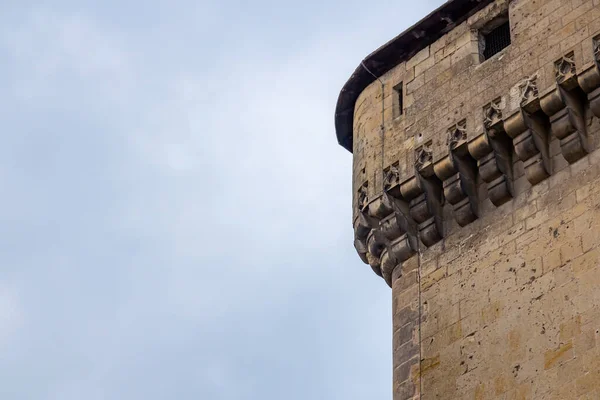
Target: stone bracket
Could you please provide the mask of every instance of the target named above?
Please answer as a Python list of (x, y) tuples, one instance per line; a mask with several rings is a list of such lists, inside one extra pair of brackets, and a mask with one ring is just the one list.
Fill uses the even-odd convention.
[(510, 138), (504, 133), (496, 133), (492, 134), (484, 132), (473, 140), (468, 145), (469, 153), (477, 160), (477, 164), (481, 178), (487, 185), (488, 195), (492, 203), (497, 207), (509, 201), (514, 196), (514, 184), (512, 164), (511, 145)]
[(549, 177), (551, 172), (551, 160), (549, 154), (549, 145), (547, 124), (544, 117), (542, 117), (538, 111), (533, 115), (521, 108), (504, 119), (504, 127), (506, 132), (513, 142), (513, 146), (516, 154), (524, 164), (525, 174), (529, 182), (534, 185)]
[(569, 163), (573, 163), (589, 153), (589, 142), (587, 134), (585, 120), (583, 104), (578, 95), (580, 93), (576, 90), (569, 90), (558, 84), (544, 93), (540, 100), (541, 107), (545, 114), (550, 117), (551, 129), (551, 133), (560, 140), (561, 151), (564, 157)]
[(408, 200), (409, 214), (416, 223), (419, 237), (424, 245), (429, 247), (441, 240), (443, 236), (443, 206), (442, 183), (434, 173), (432, 161), (432, 155), (430, 150), (427, 146), (423, 146), (417, 149), (417, 161), (415, 167), (416, 172), (414, 176), (403, 182), (400, 186), (400, 190), (404, 199)]
[(364, 263), (369, 264), (375, 273), (380, 276), (382, 275), (379, 257), (372, 254), (369, 250), (370, 240), (372, 243), (374, 230), (379, 224), (379, 220), (369, 215), (369, 208), (367, 204), (364, 209), (360, 211), (354, 222), (354, 246), (360, 258)]
[(366, 243), (369, 232), (370, 234), (371, 227), (366, 217), (363, 213), (359, 213), (354, 222), (354, 246), (360, 258), (365, 264), (369, 264), (367, 256), (367, 252), (368, 252)]
[[(564, 157), (569, 163), (573, 163), (589, 153), (589, 142), (587, 134), (582, 96), (579, 86), (579, 79), (574, 59), (574, 55), (572, 51), (555, 62), (555, 72), (556, 84), (540, 96), (540, 105), (544, 113), (549, 116), (552, 134), (559, 139), (562, 153)], [(585, 86), (593, 86), (593, 70), (587, 73), (581, 80)]]
[(395, 268), (414, 255), (418, 249), (417, 229), (414, 222), (410, 217), (408, 202), (402, 197), (400, 187), (400, 174), (397, 165), (392, 165), (385, 171), (383, 201), (393, 210), (391, 215), (380, 222), (380, 230), (386, 238), (386, 245), (381, 254), (381, 264), (382, 274), (388, 285), (392, 286), (392, 275)]
[(360, 211), (354, 223), (355, 239), (355, 247), (361, 258), (365, 263), (369, 264), (375, 273), (384, 278), (388, 285), (392, 286), (392, 275), (396, 267), (414, 255), (418, 248), (416, 228), (414, 223), (409, 216), (409, 207), (407, 201), (400, 196), (399, 173), (396, 167), (387, 169), (384, 181), (384, 193), (368, 202)]
[(578, 76), (578, 84), (586, 94), (592, 112), (595, 116), (600, 118), (600, 69), (596, 60), (595, 62), (590, 63), (583, 67), (581, 72)]
[(394, 198), (385, 193), (384, 195), (393, 205), (394, 211), (392, 215), (385, 220), (381, 221), (380, 226), (381, 232), (385, 238), (385, 246), (381, 254), (381, 269), (383, 277), (390, 287), (392, 286), (392, 276), (396, 268), (415, 254), (418, 250), (417, 235), (417, 231), (413, 221), (409, 217), (408, 205), (403, 201)]
[(354, 245), (362, 261), (369, 264), (375, 273), (382, 276), (380, 261), (380, 257), (383, 244), (384, 246), (383, 238), (378, 230), (381, 221), (392, 213), (393, 209), (389, 203), (385, 202), (381, 195), (371, 200), (365, 199), (354, 222), (354, 234), (355, 238)]
[[(444, 197), (453, 207), (456, 220), (460, 226), (465, 226), (472, 222), (478, 218), (477, 171), (477, 165), (476, 161), (469, 153), (466, 138), (466, 126), (464, 122), (458, 124), (449, 131), (449, 154), (445, 157), (435, 163), (434, 170), (436, 175), (443, 183)], [(459, 136), (455, 134), (456, 130), (464, 130), (464, 133)]]
[(588, 94), (588, 99), (592, 112), (596, 117), (600, 118), (600, 88), (598, 88)]
[[(499, 206), (510, 200), (513, 196), (513, 189), (512, 144), (504, 129), (503, 113), (501, 105), (503, 98), (499, 98), (484, 107), (484, 125), (485, 131), (467, 144), (469, 152), (476, 161), (480, 176), (487, 185), (488, 195), (491, 201), (495, 206)], [(527, 78), (520, 86), (522, 102), (525, 102), (538, 94), (534, 78)]]

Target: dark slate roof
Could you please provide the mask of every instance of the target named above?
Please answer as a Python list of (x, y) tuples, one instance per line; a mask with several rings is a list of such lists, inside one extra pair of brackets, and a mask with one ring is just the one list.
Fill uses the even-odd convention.
[(450, 0), (416, 24), (376, 50), (365, 58), (359, 65), (341, 90), (337, 103), (335, 114), (335, 126), (338, 143), (352, 153), (353, 129), (353, 122), (355, 102), (362, 91), (376, 79), (369, 73), (361, 64), (365, 65), (378, 78), (400, 63), (409, 59), (418, 52), (427, 46), (433, 43), (456, 26), (465, 21), (469, 17), (495, 0)]

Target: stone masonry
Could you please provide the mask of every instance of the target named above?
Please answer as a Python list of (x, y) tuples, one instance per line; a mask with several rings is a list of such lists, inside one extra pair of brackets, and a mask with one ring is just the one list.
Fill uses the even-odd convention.
[[(357, 254), (392, 288), (393, 330), (393, 399), (600, 399), (600, 0), (453, 0), (366, 58), (342, 90), (336, 113), (336, 130), (340, 144), (353, 152), (353, 224)], [(510, 27), (510, 46), (484, 59), (486, 33), (507, 22)]]

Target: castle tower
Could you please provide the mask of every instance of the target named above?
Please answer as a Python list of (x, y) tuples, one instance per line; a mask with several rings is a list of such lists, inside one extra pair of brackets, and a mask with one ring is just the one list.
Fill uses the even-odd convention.
[(392, 288), (393, 330), (393, 399), (600, 399), (600, 0), (452, 0), (365, 58), (340, 92), (335, 118), (338, 143), (353, 154), (353, 226), (358, 256)]

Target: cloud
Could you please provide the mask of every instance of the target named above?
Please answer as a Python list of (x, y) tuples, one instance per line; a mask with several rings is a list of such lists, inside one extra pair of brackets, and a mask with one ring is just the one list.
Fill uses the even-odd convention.
[[(400, 29), (380, 21), (386, 10), (366, 13), (356, 2), (345, 9), (335, 2), (297, 6), (293, 22), (281, 4), (272, 9), (270, 2), (199, 4), (182, 1), (165, 8), (152, 2), (134, 13), (109, 2), (97, 7), (83, 3), (74, 12), (66, 2), (53, 9), (20, 7), (0, 18), (0, 52), (7, 61), (0, 68), (0, 84), (7, 89), (3, 102), (4, 132), (0, 156), (0, 182), (7, 194), (0, 212), (0, 259), (5, 277), (0, 278), (0, 323), (11, 327), (10, 351), (0, 361), (0, 375), (7, 379), (0, 389), (2, 398), (256, 399), (338, 399), (390, 398), (391, 370), (389, 289), (359, 260), (352, 247), (350, 188), (351, 156), (334, 143), (333, 114), (337, 93), (360, 58)], [(270, 24), (255, 25), (267, 11), (283, 18)]]
[(82, 96), (92, 87), (96, 93), (116, 99), (122, 94), (121, 89), (126, 86), (132, 77), (129, 69), (127, 51), (119, 46), (121, 41), (118, 36), (102, 30), (91, 19), (80, 13), (61, 14), (47, 9), (38, 9), (29, 11), (22, 21), (9, 21), (2, 29), (2, 38), (0, 44), (8, 54), (14, 66), (20, 66), (12, 81), (13, 93), (22, 101), (30, 102), (49, 100), (58, 95)]
[(21, 307), (17, 290), (14, 286), (12, 286), (5, 282), (0, 282), (0, 347), (3, 347), (13, 339), (13, 335), (17, 332), (23, 322), (23, 311)]

